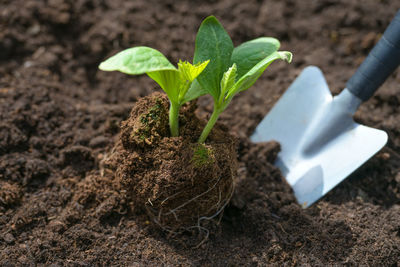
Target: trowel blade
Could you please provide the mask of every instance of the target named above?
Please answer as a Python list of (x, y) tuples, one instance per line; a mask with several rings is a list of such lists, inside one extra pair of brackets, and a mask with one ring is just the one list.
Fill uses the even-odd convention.
[(276, 163), (289, 184), (291, 185), (297, 200), (304, 207), (308, 207), (319, 199), (353, 172), (383, 147), (387, 141), (387, 134), (383, 131), (368, 127), (355, 123), (350, 115), (343, 119), (343, 129), (333, 136), (322, 146), (311, 153), (306, 153), (305, 144), (310, 142), (310, 126), (315, 127), (315, 121), (321, 119), (320, 115), (328, 109), (332, 103), (333, 97), (321, 71), (317, 67), (311, 66), (304, 69), (300, 75), (293, 83), (258, 126), (250, 139), (254, 142), (265, 142), (273, 140), (278, 141), (281, 145), (281, 151), (278, 155)]

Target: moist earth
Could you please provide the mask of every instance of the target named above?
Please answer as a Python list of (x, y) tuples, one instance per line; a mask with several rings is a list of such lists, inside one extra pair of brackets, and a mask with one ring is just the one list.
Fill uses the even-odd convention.
[(117, 184), (126, 191), (127, 202), (132, 202), (132, 211), (146, 210), (151, 220), (165, 230), (171, 233), (194, 230), (204, 231), (207, 237), (208, 230), (205, 225), (220, 215), (231, 198), (234, 191), (234, 178), (237, 172), (236, 151), (235, 139), (227, 132), (227, 128), (218, 125), (214, 128), (204, 144), (197, 143), (197, 139), (206, 123), (198, 119), (194, 113), (196, 106), (194, 101), (189, 105), (183, 107), (179, 118), (180, 128), (180, 137), (170, 137), (168, 119), (169, 101), (165, 94), (153, 93), (152, 95), (139, 99), (132, 110), (129, 118), (121, 123), (121, 137), (104, 163), (105, 168), (109, 169), (108, 173), (113, 173)]
[[(296, 203), (291, 190), (272, 163), (280, 147), (275, 143), (253, 144), (248, 138), (260, 121), (304, 67), (315, 64), (322, 69), (333, 93), (338, 93), (378, 39), (400, 6), (397, 1), (353, 0), (261, 0), (187, 1), (57, 0), (2, 0), (0, 4), (0, 266), (39, 265), (70, 266), (115, 265), (152, 266), (173, 265), (216, 266), (239, 265), (344, 265), (396, 266), (400, 261), (400, 132), (399, 93), (400, 71), (396, 71), (370, 100), (360, 107), (354, 119), (363, 124), (385, 130), (389, 136), (388, 145), (314, 206), (304, 210)], [(153, 225), (146, 213), (136, 213), (124, 187), (118, 185), (106, 163), (121, 135), (120, 127), (139, 99), (159, 89), (148, 77), (132, 77), (118, 73), (105, 73), (97, 70), (98, 64), (107, 57), (125, 48), (141, 45), (151, 46), (163, 52), (173, 62), (192, 59), (196, 31), (202, 20), (213, 13), (227, 29), (235, 45), (260, 36), (273, 36), (281, 40), (282, 50), (291, 50), (295, 56), (291, 65), (275, 61), (252, 88), (236, 97), (219, 120), (237, 140), (236, 148), (238, 171), (234, 181), (235, 191), (217, 226), (211, 230), (207, 241), (195, 248), (185, 241), (198, 238), (193, 232), (177, 240)], [(197, 116), (204, 120), (212, 112), (212, 99), (203, 96), (198, 102)]]

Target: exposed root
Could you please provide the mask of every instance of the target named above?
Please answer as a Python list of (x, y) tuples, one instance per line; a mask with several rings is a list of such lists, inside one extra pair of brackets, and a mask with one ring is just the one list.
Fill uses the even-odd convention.
[[(173, 215), (176, 221), (179, 222), (179, 216), (176, 214), (180, 211), (186, 206), (192, 202), (197, 200), (203, 196), (211, 192), (220, 182), (221, 178), (219, 178), (212, 186), (202, 193), (192, 198), (173, 209), (168, 210), (167, 212), (163, 212), (162, 208), (157, 211), (153, 206), (152, 202), (148, 201), (151, 204), (145, 206), (148, 213), (153, 220), (158, 226), (169, 234), (169, 236), (176, 236), (185, 232), (191, 232), (194, 230), (198, 231), (199, 236), (204, 235), (200, 242), (194, 247), (198, 248), (205, 242), (206, 242), (209, 236), (209, 231), (205, 225), (214, 219), (219, 216), (219, 220), (215, 223), (218, 225), (222, 217), (223, 210), (229, 202), (233, 194), (234, 190), (234, 183), (232, 182), (230, 186), (229, 193), (225, 199), (222, 199), (222, 193), (220, 190), (218, 193), (218, 201), (207, 210), (210, 212), (213, 210), (217, 210), (214, 213), (208, 216), (202, 216), (198, 218), (195, 225), (185, 227), (173, 228), (170, 226), (163, 223), (162, 222), (163, 217), (170, 215)], [(168, 197), (160, 202), (164, 203), (168, 200), (177, 196), (183, 192), (180, 192)]]
[(110, 164), (117, 150), (118, 146), (114, 146), (110, 152), (108, 153), (104, 153), (102, 158), (99, 163), (99, 168), (101, 177), (105, 177), (106, 173), (107, 172), (111, 172), (111, 174), (112, 174), (111, 170), (116, 168), (112, 168), (112, 164)]
[[(186, 232), (198, 231), (205, 241), (209, 235), (208, 223), (219, 216), (232, 197), (234, 188), (233, 181), (237, 168), (235, 139), (227, 133), (225, 129), (216, 125), (212, 132), (206, 145), (199, 145), (196, 141), (204, 123), (197, 118), (194, 113), (195, 106), (184, 107), (180, 115), (181, 137), (168, 137), (168, 120), (164, 118), (168, 111), (169, 100), (164, 96), (153, 95), (140, 99), (132, 110), (129, 118), (122, 123), (121, 135), (119, 140), (110, 154), (104, 155), (100, 165), (101, 175), (114, 174), (114, 181), (118, 187), (125, 191), (132, 210), (139, 211), (147, 210), (150, 220), (171, 236)], [(142, 142), (142, 133), (146, 139), (152, 143)]]

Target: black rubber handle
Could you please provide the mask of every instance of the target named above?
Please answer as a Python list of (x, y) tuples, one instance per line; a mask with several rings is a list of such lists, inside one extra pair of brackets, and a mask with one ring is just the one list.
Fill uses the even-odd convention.
[(382, 37), (372, 50), (367, 57), (347, 83), (347, 89), (362, 100), (367, 101), (397, 67), (400, 63), (400, 10), (399, 10), (390, 24), (385, 31)]

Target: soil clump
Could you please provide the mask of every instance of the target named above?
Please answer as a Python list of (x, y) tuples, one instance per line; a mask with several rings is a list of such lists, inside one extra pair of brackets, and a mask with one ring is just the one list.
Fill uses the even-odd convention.
[(169, 105), (167, 97), (160, 93), (155, 93), (139, 100), (132, 110), (128, 119), (122, 122), (120, 139), (114, 148), (109, 160), (105, 164), (115, 172), (117, 182), (121, 184), (121, 188), (125, 188), (128, 197), (133, 203), (133, 209), (146, 209), (152, 220), (163, 228), (172, 232), (197, 228), (204, 229), (204, 223), (220, 215), (232, 196), (234, 188), (234, 178), (237, 172), (236, 151), (236, 144), (234, 138), (227, 133), (227, 129), (216, 125), (205, 144), (200, 144), (196, 142), (205, 123), (199, 120), (194, 113), (196, 107), (195, 102), (183, 107), (180, 116), (181, 137), (169, 137), (168, 116), (168, 109)]

